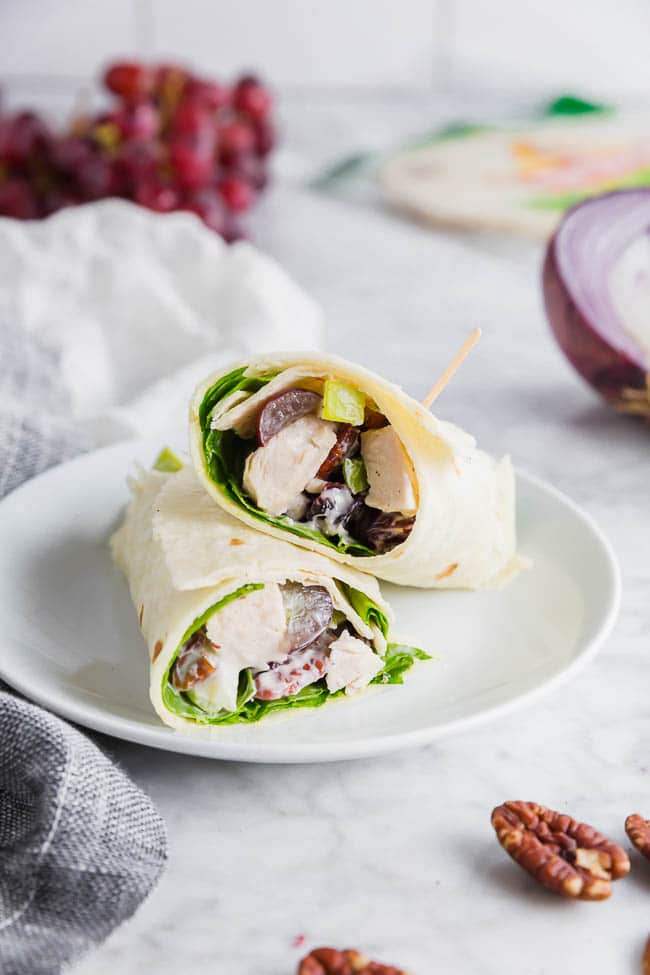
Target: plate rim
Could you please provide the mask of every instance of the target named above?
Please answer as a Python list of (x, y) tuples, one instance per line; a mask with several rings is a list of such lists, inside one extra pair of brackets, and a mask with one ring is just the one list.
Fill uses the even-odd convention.
[[(571, 662), (541, 684), (506, 701), (488, 706), (472, 714), (435, 725), (362, 740), (281, 744), (237, 742), (180, 734), (161, 722), (160, 727), (150, 726), (71, 699), (64, 694), (56, 696), (54, 703), (46, 694), (28, 687), (28, 682), (14, 679), (0, 658), (0, 679), (30, 701), (73, 723), (108, 736), (155, 749), (217, 760), (264, 764), (287, 764), (320, 763), (368, 758), (416, 747), (469, 731), (529, 706), (573, 678), (591, 663), (612, 631), (619, 615), (622, 593), (621, 570), (613, 547), (592, 516), (563, 492), (542, 478), (517, 467), (515, 471), (517, 480), (522, 480), (561, 504), (586, 528), (599, 545), (609, 577), (608, 598), (599, 610), (593, 635)], [(0, 507), (26, 489), (54, 474), (93, 462), (96, 456), (133, 449), (132, 463), (137, 463), (137, 455), (150, 448), (154, 451), (160, 446), (147, 439), (131, 438), (86, 453), (51, 468), (25, 482), (0, 501)]]

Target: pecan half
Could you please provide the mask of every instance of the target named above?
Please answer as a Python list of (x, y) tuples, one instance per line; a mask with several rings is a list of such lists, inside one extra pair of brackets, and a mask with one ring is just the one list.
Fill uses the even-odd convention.
[(631, 814), (626, 818), (625, 825), (625, 830), (630, 840), (636, 849), (645, 857), (650, 859), (650, 820), (645, 820), (640, 814)]
[(535, 803), (510, 801), (494, 809), (491, 820), (499, 841), (509, 855), (545, 887), (563, 896), (587, 900), (603, 900), (611, 895), (611, 881), (625, 876), (630, 870), (629, 858), (623, 849), (587, 824), (578, 823), (568, 815), (553, 811)]
[(395, 967), (386, 965), (371, 961), (356, 950), (348, 949), (341, 951), (333, 948), (321, 947), (314, 950), (301, 961), (298, 968), (298, 975), (407, 975), (407, 973)]

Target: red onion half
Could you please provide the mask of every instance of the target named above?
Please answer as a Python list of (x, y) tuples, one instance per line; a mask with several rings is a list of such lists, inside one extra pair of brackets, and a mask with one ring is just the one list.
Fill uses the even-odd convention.
[(617, 410), (650, 418), (650, 187), (613, 192), (586, 200), (567, 212), (548, 246), (543, 271), (543, 288), (546, 311), (557, 341), (574, 368)]

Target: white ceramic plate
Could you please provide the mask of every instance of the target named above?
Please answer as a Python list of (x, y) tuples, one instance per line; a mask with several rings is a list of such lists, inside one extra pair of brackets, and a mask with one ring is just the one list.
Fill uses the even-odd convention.
[(256, 725), (225, 727), (210, 741), (179, 735), (161, 724), (149, 703), (147, 655), (125, 582), (113, 565), (106, 544), (127, 499), (126, 477), (138, 460), (149, 467), (158, 449), (150, 444), (130, 442), (92, 453), (56, 468), (24, 485), (0, 503), (0, 619), (0, 676), (31, 699), (80, 724), (117, 737), (164, 749), (223, 759), (262, 762), (328, 761), (372, 755), (426, 742), (465, 729), (513, 709), (573, 676), (591, 659), (613, 625), (619, 605), (619, 573), (610, 547), (591, 520), (565, 497), (536, 478), (518, 475), (518, 527), (521, 550), (534, 564), (502, 592), (435, 592), (383, 586), (397, 614), (399, 635), (434, 653), (438, 659), (414, 666), (404, 685), (378, 688), (356, 700), (338, 700), (320, 709), (275, 716)]

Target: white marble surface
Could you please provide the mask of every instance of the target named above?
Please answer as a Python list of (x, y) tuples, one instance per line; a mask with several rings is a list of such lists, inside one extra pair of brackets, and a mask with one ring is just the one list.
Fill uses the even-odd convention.
[(650, 606), (650, 431), (607, 411), (566, 365), (545, 327), (539, 293), (540, 250), (530, 244), (432, 233), (365, 205), (324, 198), (299, 187), (299, 178), (308, 168), (348, 147), (391, 140), (427, 124), (432, 116), (424, 102), (382, 99), (313, 102), (305, 98), (289, 103), (282, 177), (255, 218), (257, 238), (327, 308), (331, 349), (362, 360), (421, 396), (472, 325), (484, 328), (484, 340), (440, 401), (440, 413), (468, 427), (489, 450), (511, 452), (517, 465), (544, 476), (583, 505), (609, 535), (623, 567), (624, 595), (620, 624), (594, 664), (573, 683), (525, 711), (434, 746), (370, 761), (308, 767), (262, 767), (224, 764), (156, 752), (105, 738), (102, 743), (157, 802), (169, 826), (170, 859), (163, 881), (133, 920), (75, 969), (76, 975), (174, 975), (196, 971), (234, 975), (292, 975), (302, 950), (291, 944), (301, 934), (307, 944), (357, 945), (378, 958), (399, 963), (415, 975), (624, 975), (638, 972), (640, 952), (650, 929), (650, 864), (633, 857), (633, 872), (604, 904), (575, 904), (544, 893), (505, 856), (495, 841), (489, 822), (491, 807), (507, 798), (534, 799), (586, 820), (622, 842), (624, 816), (634, 810), (650, 815), (650, 710), (648, 706)]

